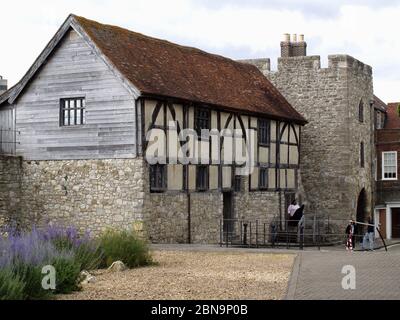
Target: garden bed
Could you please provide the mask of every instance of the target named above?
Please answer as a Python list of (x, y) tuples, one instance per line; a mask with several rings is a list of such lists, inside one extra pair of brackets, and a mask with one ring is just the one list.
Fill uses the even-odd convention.
[(96, 282), (84, 285), (83, 291), (57, 296), (58, 299), (135, 299), (139, 300), (156, 299), (278, 299), (284, 298), (294, 258), (294, 255), (286, 254), (272, 254), (248, 252), (224, 252), (164, 251), (155, 249), (152, 253), (155, 265), (127, 270), (122, 272), (112, 273), (106, 270), (97, 270), (91, 273), (96, 276)]

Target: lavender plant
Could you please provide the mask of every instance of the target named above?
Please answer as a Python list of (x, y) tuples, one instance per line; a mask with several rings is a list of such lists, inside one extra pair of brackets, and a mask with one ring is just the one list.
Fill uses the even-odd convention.
[[(7, 278), (12, 279), (0, 287), (0, 299), (12, 299), (20, 297), (24, 299), (38, 299), (49, 298), (55, 293), (66, 293), (79, 289), (79, 275), (81, 270), (97, 268), (102, 259), (101, 251), (96, 243), (87, 234), (80, 236), (76, 228), (70, 227), (49, 226), (41, 229), (34, 228), (29, 232), (20, 232), (14, 228), (8, 228), (0, 239), (0, 279)], [(53, 265), (56, 270), (56, 288), (54, 292), (50, 290), (44, 290), (40, 284), (43, 277), (42, 268), (47, 265)]]

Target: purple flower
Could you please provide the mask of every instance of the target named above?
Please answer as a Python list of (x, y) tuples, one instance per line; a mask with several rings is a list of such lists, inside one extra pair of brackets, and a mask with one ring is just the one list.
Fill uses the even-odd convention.
[(72, 227), (68, 227), (52, 226), (50, 225), (45, 228), (39, 230), (34, 226), (30, 232), (17, 232), (17, 229), (10, 227), (7, 231), (7, 236), (0, 237), (0, 268), (12, 267), (15, 263), (20, 263), (32, 265), (42, 265), (51, 263), (55, 258), (61, 255), (67, 257), (72, 257), (76, 249), (83, 245), (87, 245), (90, 248), (96, 249), (88, 234), (80, 236), (76, 228)]

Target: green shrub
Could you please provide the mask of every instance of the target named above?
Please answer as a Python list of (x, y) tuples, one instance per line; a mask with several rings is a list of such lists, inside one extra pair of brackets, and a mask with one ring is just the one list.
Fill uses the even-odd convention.
[(147, 242), (139, 238), (133, 230), (129, 231), (121, 231), (109, 230), (102, 235), (100, 239), (100, 248), (103, 253), (102, 267), (109, 267), (114, 261), (121, 260), (127, 267), (132, 268), (147, 265), (153, 263)]
[(74, 256), (68, 257), (64, 257), (60, 256), (55, 259), (52, 264), (56, 271), (56, 284), (55, 293), (70, 293), (74, 291), (77, 291), (81, 289), (80, 284), (80, 275), (81, 267), (80, 263), (76, 260)]
[(78, 247), (74, 249), (75, 257), (76, 261), (81, 265), (81, 270), (94, 270), (99, 268), (101, 264), (103, 259), (103, 255), (102, 251), (98, 245), (94, 243), (83, 243)]
[(43, 289), (42, 284), (42, 280), (44, 275), (42, 273), (42, 267), (37, 265), (22, 263), (24, 262), (18, 262), (14, 264), (14, 274), (18, 276), (25, 285), (23, 291), (24, 299), (31, 299), (35, 300), (42, 299), (49, 299), (53, 294), (52, 290), (47, 290)]
[(12, 270), (8, 269), (0, 269), (0, 300), (20, 300), (24, 299), (24, 290), (25, 286), (18, 275), (14, 274)]

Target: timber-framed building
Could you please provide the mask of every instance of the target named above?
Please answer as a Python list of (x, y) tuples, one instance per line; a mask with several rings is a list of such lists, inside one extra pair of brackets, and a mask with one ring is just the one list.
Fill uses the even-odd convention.
[[(297, 192), (299, 172), (300, 132), (306, 121), (255, 66), (235, 61), (190, 47), (185, 47), (113, 26), (101, 24), (75, 15), (70, 15), (20, 82), (0, 96), (0, 123), (12, 119), (8, 127), (15, 137), (14, 153), (21, 169), (16, 188), (19, 200), (15, 205), (15, 213), (31, 223), (55, 222), (78, 225), (82, 229), (98, 233), (109, 227), (126, 228), (133, 225), (139, 228), (143, 226), (152, 242), (218, 242), (221, 228), (228, 228), (220, 223), (220, 219), (258, 219), (267, 221), (283, 218), (286, 210), (284, 202), (285, 194)], [(168, 133), (172, 126), (179, 132), (186, 128), (198, 133), (202, 130), (221, 131), (238, 130), (244, 146), (250, 142), (248, 131), (254, 132), (254, 151), (251, 158), (254, 169), (249, 176), (239, 174), (235, 163), (230, 163), (225, 160), (228, 137), (219, 137), (215, 142), (211, 136), (202, 136), (190, 144), (187, 151), (201, 154), (201, 163), (183, 163), (170, 161), (179, 153), (168, 150), (169, 142), (177, 137), (167, 133), (166, 148), (168, 154), (166, 163), (149, 164), (145, 157), (154, 140), (148, 139), (153, 129)]]

